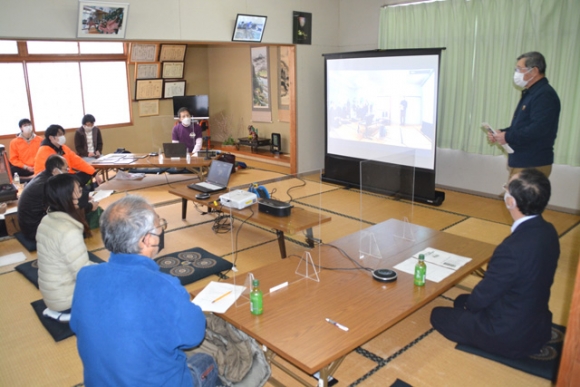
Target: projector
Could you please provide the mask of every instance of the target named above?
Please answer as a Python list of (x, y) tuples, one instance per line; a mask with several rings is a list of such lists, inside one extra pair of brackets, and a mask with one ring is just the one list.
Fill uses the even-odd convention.
[(257, 195), (251, 192), (243, 190), (235, 190), (219, 196), (220, 202), (223, 206), (231, 208), (240, 210), (250, 206), (257, 202)]

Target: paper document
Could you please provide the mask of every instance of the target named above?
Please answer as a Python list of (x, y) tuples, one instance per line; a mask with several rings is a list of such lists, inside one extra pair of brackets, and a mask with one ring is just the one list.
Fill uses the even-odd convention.
[[(493, 134), (497, 134), (500, 133), (500, 132), (492, 128), (489, 124), (484, 122), (484, 123), (481, 124), (481, 127), (484, 131), (489, 132)], [(505, 151), (509, 154), (515, 153), (514, 152), (514, 151), (507, 143), (502, 145), (501, 145)]]
[(0, 220), (1, 220), (5, 219), (5, 215), (8, 215), (17, 212), (17, 205), (6, 210), (4, 214), (0, 214)]
[(108, 197), (114, 193), (114, 190), (101, 190), (97, 191), (94, 191), (90, 193), (90, 195), (94, 201), (98, 201), (97, 202)]
[(192, 302), (200, 307), (205, 312), (225, 313), (232, 304), (236, 301), (246, 288), (245, 286), (242, 286), (212, 281), (194, 298)]
[(14, 253), (6, 255), (0, 257), (0, 266), (4, 266), (15, 263), (21, 262), (27, 259), (23, 252), (17, 252), (19, 253)]
[(417, 263), (419, 254), (424, 254), (427, 267), (426, 274), (426, 279), (435, 282), (439, 282), (470, 261), (472, 259), (431, 248), (426, 248), (409, 258), (395, 266), (394, 268), (413, 275), (416, 263)]

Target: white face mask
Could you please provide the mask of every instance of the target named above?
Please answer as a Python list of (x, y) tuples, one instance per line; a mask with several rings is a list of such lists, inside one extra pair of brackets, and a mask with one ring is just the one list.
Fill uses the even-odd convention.
[(22, 127), (22, 131), (25, 136), (27, 136), (31, 134), (32, 130), (32, 126), (30, 125), (26, 125)]
[(512, 198), (515, 204), (515, 199), (507, 190), (504, 195), (504, 201), (507, 209), (510, 210), (515, 208), (515, 206), (510, 206), (508, 203), (508, 198)]
[(514, 73), (513, 80), (515, 85), (521, 88), (525, 88), (531, 79), (527, 81), (525, 80), (524, 79), (525, 74), (529, 73), (531, 70), (531, 69), (524, 73), (522, 73), (516, 70)]
[(83, 126), (84, 130), (88, 132), (89, 132), (93, 129), (92, 125), (91, 127), (84, 125)]
[(182, 120), (182, 122), (183, 126), (188, 127), (191, 125), (192, 119), (189, 117), (187, 117)]
[(63, 134), (62, 136), (58, 136), (58, 141), (59, 145), (63, 146), (66, 142), (66, 138)]

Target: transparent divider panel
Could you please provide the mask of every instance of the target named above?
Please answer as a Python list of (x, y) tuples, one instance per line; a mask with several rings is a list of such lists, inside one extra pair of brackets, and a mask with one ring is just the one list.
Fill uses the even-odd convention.
[(235, 264), (230, 277), (232, 283), (245, 287), (233, 307), (248, 307), (252, 281), (253, 277), (258, 279), (265, 299), (275, 292), (290, 291), (296, 286), (303, 286), (308, 281), (321, 282), (320, 269), (322, 265), (320, 254), (324, 225), (332, 220), (323, 203), (324, 196), (323, 187), (330, 188), (321, 184), (321, 169), (310, 172), (287, 175), (269, 171), (263, 171), (263, 179), (256, 181), (246, 181), (247, 177), (242, 173), (233, 174), (230, 183), (230, 189), (221, 195), (229, 195), (221, 200), (221, 209), (227, 216), (231, 225), (231, 257), (225, 257)]
[[(173, 115), (163, 115), (157, 116), (149, 117), (149, 133), (145, 132), (141, 133), (142, 136), (147, 136), (151, 138), (151, 147), (149, 152), (163, 152), (163, 143), (171, 142), (172, 129), (175, 125), (175, 120)], [(130, 147), (127, 150), (134, 152)]]
[[(410, 225), (413, 221), (414, 215), (415, 175), (415, 150), (404, 148), (398, 148), (392, 147), (384, 157), (360, 161), (360, 212), (359, 257), (361, 265), (369, 269), (386, 268), (382, 263), (384, 257), (403, 250), (411, 246), (415, 240), (415, 236)], [(400, 221), (385, 235), (385, 231), (379, 231), (373, 225), (384, 222), (390, 219), (396, 219)]]

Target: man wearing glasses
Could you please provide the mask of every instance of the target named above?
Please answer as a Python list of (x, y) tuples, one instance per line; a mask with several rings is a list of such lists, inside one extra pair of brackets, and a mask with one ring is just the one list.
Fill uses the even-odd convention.
[(518, 56), (514, 76), (514, 82), (518, 87), (523, 89), (521, 98), (515, 110), (511, 124), (508, 128), (503, 129), (497, 134), (488, 134), (489, 142), (497, 142), (502, 145), (507, 143), (515, 152), (508, 155), (508, 169), (511, 176), (525, 168), (531, 167), (539, 170), (549, 177), (554, 159), (554, 153), (553, 148), (557, 134), (560, 111), (560, 101), (556, 92), (551, 86), (545, 76), (546, 63), (542, 54), (538, 52), (529, 52)]
[(206, 318), (200, 308), (191, 302), (189, 294), (176, 277), (162, 273), (153, 258), (163, 249), (167, 222), (159, 217), (152, 206), (144, 198), (134, 195), (128, 195), (109, 206), (100, 217), (100, 228), (105, 247), (111, 252), (109, 262), (92, 266), (91, 270), (79, 270), (73, 301), (74, 312), (71, 317), (70, 326), (77, 336), (77, 347), (84, 366), (84, 381), (87, 386), (214, 386), (218, 379), (217, 365), (210, 355), (200, 353), (187, 357), (184, 350), (198, 346), (205, 337)]
[(506, 206), (514, 221), (511, 234), (495, 250), (491, 258), (484, 278), (476, 285), (471, 294), (462, 294), (455, 299), (453, 307), (437, 307), (432, 310), (431, 319), (432, 326), (449, 340), (479, 348), (487, 352), (510, 358), (520, 358), (537, 354), (551, 338), (552, 313), (549, 309), (550, 290), (554, 277), (560, 250), (558, 235), (553, 225), (545, 221), (541, 215), (549, 200), (551, 191), (549, 179), (540, 171), (530, 168), (515, 174), (507, 185), (504, 198)]

